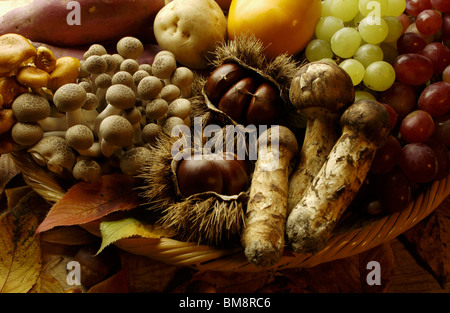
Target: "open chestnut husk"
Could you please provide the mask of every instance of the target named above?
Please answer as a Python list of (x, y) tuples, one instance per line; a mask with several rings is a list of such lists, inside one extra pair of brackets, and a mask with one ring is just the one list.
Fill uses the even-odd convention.
[(212, 122), (217, 123), (219, 120), (222, 124), (245, 125), (283, 125), (292, 129), (304, 128), (306, 120), (301, 112), (297, 112), (290, 103), (289, 98), (290, 83), (296, 72), (299, 63), (290, 56), (281, 55), (274, 59), (269, 60), (264, 57), (262, 43), (252, 35), (241, 35), (216, 47), (212, 64), (212, 70), (208, 76), (197, 80), (192, 94), (201, 96), (202, 100), (197, 100), (193, 108), (193, 115), (201, 116), (205, 112), (212, 116)]
[[(150, 148), (154, 156), (152, 160), (143, 165), (141, 173), (137, 176), (142, 182), (140, 189), (142, 190), (141, 195), (147, 209), (157, 216), (157, 222), (163, 227), (169, 229), (175, 233), (175, 239), (222, 247), (238, 246), (245, 219), (245, 210), (248, 199), (248, 191), (251, 179), (251, 164), (245, 160), (240, 160), (234, 154), (225, 152), (222, 156), (211, 152), (195, 151), (190, 148), (181, 149), (175, 153), (173, 147), (179, 139), (163, 134), (155, 145)], [(202, 153), (194, 156), (194, 152)]]

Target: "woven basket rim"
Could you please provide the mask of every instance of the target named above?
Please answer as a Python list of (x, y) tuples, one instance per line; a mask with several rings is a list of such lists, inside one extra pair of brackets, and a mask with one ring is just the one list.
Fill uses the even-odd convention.
[[(312, 267), (322, 263), (344, 258), (363, 252), (395, 238), (418, 223), (434, 211), (450, 193), (450, 173), (447, 177), (434, 182), (414, 199), (406, 209), (379, 218), (350, 230), (333, 234), (324, 248), (315, 254), (295, 254), (286, 248), (280, 261), (271, 268), (265, 268), (263, 270), (308, 267)], [(120, 239), (113, 244), (119, 248), (131, 253), (141, 255), (173, 265), (193, 268), (197, 270), (240, 271), (249, 272), (262, 270), (262, 268), (249, 263), (245, 258), (242, 247), (223, 249), (190, 242), (184, 242), (164, 237), (159, 239), (137, 238)], [(17, 167), (24, 177), (25, 182), (37, 193), (50, 203), (54, 203), (63, 197), (66, 191), (58, 183), (46, 170), (36, 165), (31, 159), (12, 152), (11, 156)]]

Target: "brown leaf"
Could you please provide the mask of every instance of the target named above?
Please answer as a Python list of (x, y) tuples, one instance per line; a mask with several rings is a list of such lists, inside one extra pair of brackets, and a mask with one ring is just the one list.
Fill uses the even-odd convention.
[(88, 183), (82, 182), (78, 183), (68, 190), (66, 194), (57, 202), (53, 205), (45, 219), (38, 227), (37, 233), (51, 229), (56, 226), (61, 226), (78, 225), (90, 222), (98, 219), (114, 212), (129, 210), (139, 205), (138, 194), (134, 188), (134, 180), (131, 176), (119, 174), (104, 175), (100, 180), (94, 183)]
[(128, 293), (129, 291), (127, 277), (127, 273), (125, 269), (123, 269), (105, 280), (91, 287), (88, 291), (88, 293)]
[(13, 210), (5, 211), (0, 217), (0, 292), (7, 293), (19, 293), (28, 292), (36, 282), (39, 276), (41, 269), (40, 242), (35, 232), (38, 222), (36, 217), (33, 213), (30, 204), (30, 200), (34, 193), (30, 192), (15, 206)]
[(19, 173), (19, 172), (9, 154), (0, 154), (0, 193), (1, 195), (4, 190), (5, 186), (10, 180), (12, 178)]
[(408, 246), (412, 247), (418, 258), (425, 262), (440, 284), (444, 287), (450, 282), (450, 251), (448, 248), (450, 245), (450, 198), (447, 198), (432, 214), (404, 233), (402, 237), (407, 241)]
[(96, 242), (99, 238), (91, 234), (82, 228), (77, 225), (72, 226), (56, 227), (41, 234), (41, 240), (46, 242), (67, 245), (85, 245)]

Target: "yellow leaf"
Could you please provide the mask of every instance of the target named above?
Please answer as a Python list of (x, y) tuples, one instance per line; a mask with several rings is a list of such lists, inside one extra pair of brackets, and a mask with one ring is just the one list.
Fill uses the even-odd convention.
[(102, 243), (100, 248), (97, 254), (101, 252), (104, 248), (120, 239), (135, 237), (139, 237), (158, 240), (162, 237), (170, 237), (172, 234), (166, 229), (161, 228), (159, 225), (149, 224), (143, 224), (134, 218), (130, 217), (119, 220), (111, 221), (104, 221), (100, 223), (100, 230), (102, 237)]
[(38, 223), (37, 217), (32, 212), (29, 202), (33, 194), (32, 192), (26, 195), (13, 209), (3, 212), (0, 216), (0, 292), (5, 293), (24, 293), (29, 291), (36, 282), (40, 274), (41, 266), (40, 243), (35, 233)]

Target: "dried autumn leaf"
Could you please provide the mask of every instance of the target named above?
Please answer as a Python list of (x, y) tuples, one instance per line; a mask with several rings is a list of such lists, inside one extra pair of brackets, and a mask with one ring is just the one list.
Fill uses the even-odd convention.
[(417, 254), (428, 266), (438, 281), (442, 286), (446, 286), (450, 280), (450, 251), (448, 248), (450, 245), (450, 198), (447, 198), (432, 214), (420, 222), (412, 228), (403, 233), (402, 237), (411, 245)]
[(100, 180), (94, 183), (90, 183), (80, 182), (71, 187), (63, 197), (53, 205), (45, 219), (39, 226), (37, 230), (38, 233), (51, 229), (56, 226), (61, 226), (78, 225), (90, 222), (96, 220), (114, 212), (129, 210), (139, 206), (138, 194), (135, 189), (134, 180), (131, 176), (119, 174), (104, 175)]
[(38, 224), (37, 218), (33, 213), (29, 202), (34, 193), (30, 192), (15, 206), (13, 210), (7, 211), (0, 215), (0, 292), (5, 293), (24, 293), (29, 291), (36, 282), (39, 276), (41, 269), (40, 242), (38, 238), (35, 234), (35, 230)]
[(10, 180), (12, 178), (19, 173), (19, 172), (9, 154), (0, 154), (0, 195), (4, 190), (5, 186)]
[(172, 235), (168, 230), (164, 229), (157, 225), (153, 224), (144, 224), (134, 218), (130, 217), (119, 220), (113, 221), (104, 221), (100, 223), (100, 230), (102, 237), (102, 243), (98, 253), (100, 253), (104, 248), (113, 243), (121, 239), (129, 238), (134, 237), (139, 237), (151, 239), (159, 239), (162, 237), (168, 237)]

